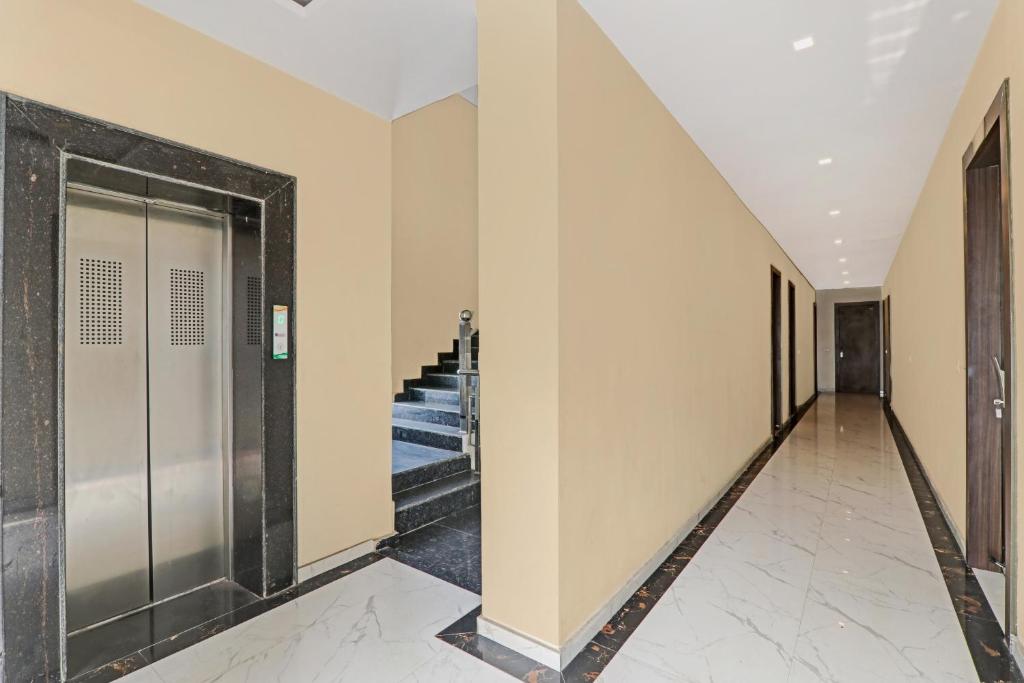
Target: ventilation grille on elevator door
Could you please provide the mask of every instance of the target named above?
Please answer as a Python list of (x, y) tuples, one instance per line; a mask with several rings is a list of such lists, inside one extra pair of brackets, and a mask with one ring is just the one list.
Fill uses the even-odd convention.
[(79, 263), (80, 311), (80, 343), (84, 345), (118, 345), (122, 343), (123, 331), (122, 262), (113, 260), (81, 258)]
[(202, 271), (196, 270), (170, 268), (171, 346), (202, 346), (205, 342), (205, 275)]
[(262, 334), (262, 307), (261, 303), (262, 295), (261, 278), (257, 276), (248, 276), (246, 290), (246, 345), (260, 345)]

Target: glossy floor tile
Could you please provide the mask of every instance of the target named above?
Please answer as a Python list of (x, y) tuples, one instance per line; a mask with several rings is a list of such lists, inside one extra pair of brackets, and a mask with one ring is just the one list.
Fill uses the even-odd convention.
[(479, 508), (471, 508), (415, 532), (380, 559), (124, 678), (133, 683), (296, 681), (371, 681), (422, 682), (523, 680), (541, 682), (779, 681), (797, 683), (805, 681), (979, 681), (959, 615), (921, 509), (919, 483), (908, 471), (876, 398), (823, 395), (773, 454), (767, 452), (665, 563), (672, 571), (657, 572), (641, 592), (647, 607), (619, 619), (630, 628), (602, 630), (589, 645), (595, 650), (560, 674), (492, 643), (474, 632), (479, 606)]
[(996, 572), (978, 569), (972, 569), (979, 582), (984, 593), (1001, 628), (1005, 630), (1005, 579), (1003, 575)]
[(877, 399), (845, 395), (823, 395), (789, 436), (675, 582), (606, 667), (599, 680), (744, 681), (977, 681), (978, 677), (901, 459)]
[(211, 683), (281, 681), (322, 682), (349, 681), (508, 681), (508, 676), (435, 638), (439, 631), (480, 604), (479, 596), (391, 559), (383, 559), (333, 582), (121, 679), (130, 683)]

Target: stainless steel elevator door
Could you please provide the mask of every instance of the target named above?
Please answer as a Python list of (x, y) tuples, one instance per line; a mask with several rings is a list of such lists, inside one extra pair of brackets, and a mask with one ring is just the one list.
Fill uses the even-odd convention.
[(66, 205), (65, 301), (64, 352), (65, 356), (64, 403), (66, 572), (66, 608), (68, 629), (72, 631), (146, 604), (150, 599), (150, 572), (148, 519), (146, 369), (146, 206), (140, 202), (69, 190)]
[(158, 601), (228, 575), (226, 539), (225, 472), (226, 435), (224, 402), (223, 275), (225, 220), (218, 216), (150, 205), (148, 225), (149, 339), (149, 405), (153, 599)]

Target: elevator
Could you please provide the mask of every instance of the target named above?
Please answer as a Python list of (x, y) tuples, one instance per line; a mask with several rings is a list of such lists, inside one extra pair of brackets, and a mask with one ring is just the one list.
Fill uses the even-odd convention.
[(169, 202), (163, 203), (89, 187), (68, 185), (65, 210), (64, 395), (65, 566), (67, 631), (78, 631), (231, 576), (231, 388), (230, 219), (226, 213)]

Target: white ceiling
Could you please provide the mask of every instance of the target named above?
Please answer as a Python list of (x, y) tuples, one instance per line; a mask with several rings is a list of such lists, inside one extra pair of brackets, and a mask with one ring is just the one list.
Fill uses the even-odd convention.
[(388, 120), (477, 85), (475, 0), (314, 0), (304, 9), (291, 0), (138, 0), (136, 1), (317, 87)]
[[(817, 289), (872, 286), (882, 284), (998, 0), (662, 0), (579, 0)], [(476, 101), (476, 0), (314, 0), (305, 10), (290, 0), (137, 0), (147, 6), (388, 120), (457, 93)], [(814, 47), (796, 52), (792, 42), (813, 35)]]
[[(996, 0), (726, 0), (580, 0), (584, 6), (817, 289), (882, 285), (994, 11)], [(813, 35), (814, 47), (796, 52), (792, 42)], [(818, 166), (822, 158), (834, 159), (831, 165)]]

